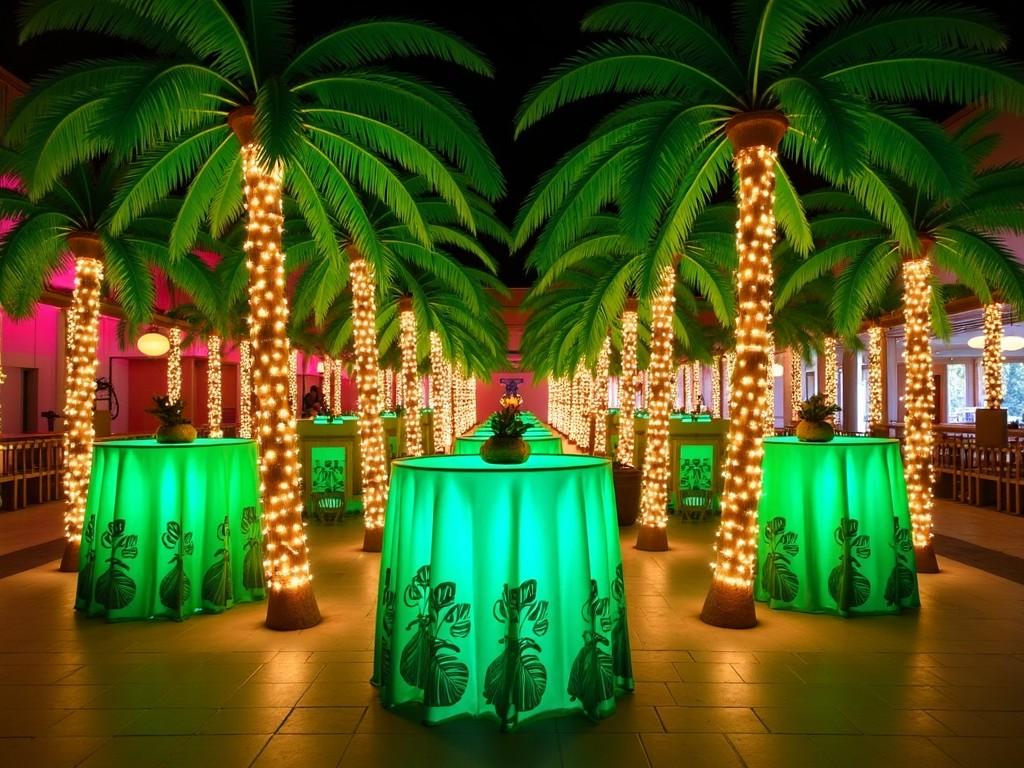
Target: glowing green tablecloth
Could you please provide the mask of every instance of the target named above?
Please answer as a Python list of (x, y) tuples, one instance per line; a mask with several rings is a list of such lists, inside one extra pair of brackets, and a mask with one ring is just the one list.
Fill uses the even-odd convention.
[(152, 440), (107, 441), (95, 444), (81, 552), (76, 609), (91, 616), (102, 615), (113, 621), (159, 617), (180, 619), (197, 612), (220, 612), (235, 603), (258, 600), (265, 597), (257, 453), (254, 440), (226, 439), (200, 439), (188, 445), (161, 445)]
[(579, 710), (596, 719), (614, 713), (616, 694), (633, 688), (621, 558), (611, 470), (609, 461), (587, 456), (536, 455), (521, 465), (487, 465), (477, 456), (429, 457), (394, 461), (383, 544), (376, 623), (374, 678), (386, 707), (419, 701), (425, 722), (434, 723), (461, 716), (489, 717), (509, 729), (538, 716)]
[(898, 441), (879, 438), (837, 437), (830, 443), (802, 443), (793, 436), (764, 440), (763, 490), (759, 511), (759, 540), (755, 597), (774, 608), (851, 615), (891, 613), (920, 605), (904, 476)]
[[(561, 438), (549, 434), (543, 435), (536, 434), (532, 435), (524, 434), (523, 438), (530, 446), (531, 454), (559, 454), (563, 453)], [(479, 454), (481, 447), (490, 436), (477, 433), (472, 436), (456, 438), (454, 454), (458, 455)]]

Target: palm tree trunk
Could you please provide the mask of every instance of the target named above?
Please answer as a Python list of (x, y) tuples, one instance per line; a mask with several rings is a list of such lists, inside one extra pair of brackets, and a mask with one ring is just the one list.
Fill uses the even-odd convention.
[(181, 328), (171, 328), (168, 333), (169, 343), (169, 351), (167, 359), (167, 395), (170, 402), (174, 403), (181, 399)]
[(260, 463), (266, 576), (269, 593), (266, 624), (270, 629), (287, 630), (304, 629), (320, 622), (321, 616), (313, 590), (306, 535), (302, 517), (301, 471), (299, 464), (295, 420), (288, 406), (288, 367), (290, 344), (286, 332), (289, 313), (284, 269), (282, 195), (283, 170), (280, 164), (267, 168), (259, 146), (253, 139), (253, 109), (243, 108), (232, 113), (228, 120), (241, 142), (247, 226), (245, 249), (247, 257), (249, 304), (249, 327), (253, 361), (253, 382), (258, 404), (255, 423)]
[(933, 469), (932, 465), (934, 388), (931, 343), (931, 251), (935, 241), (921, 236), (921, 256), (907, 259), (903, 263), (905, 342), (905, 415), (904, 470), (912, 526), (915, 557), (918, 572), (935, 574), (939, 570), (933, 547), (932, 506)]
[(65, 548), (60, 567), (63, 572), (78, 572), (79, 555), (89, 484), (94, 436), (93, 415), (97, 362), (100, 290), (103, 277), (103, 249), (100, 240), (93, 233), (77, 233), (68, 238), (68, 244), (75, 257), (75, 284), (69, 321), (74, 326), (70, 329), (65, 381), (66, 401), (64, 411), (65, 431), (63, 440), (65, 461), (63, 481), (65, 496)]
[(802, 354), (797, 348), (793, 347), (790, 351), (790, 399), (791, 413), (789, 423), (792, 424), (798, 421), (798, 413), (804, 400), (803, 391), (803, 365)]
[(650, 385), (649, 417), (642, 480), (640, 522), (636, 548), (648, 551), (664, 551), (668, 549), (667, 534), (667, 510), (669, 477), (669, 417), (673, 393), (674, 371), (672, 363), (674, 296), (676, 270), (671, 266), (664, 266), (659, 277), (659, 287), (652, 306), (650, 363), (648, 370)]
[(721, 398), (722, 392), (721, 388), (722, 368), (722, 363), (723, 359), (722, 355), (717, 355), (713, 358), (712, 373), (712, 395), (711, 412), (713, 418), (722, 418)]
[(774, 212), (774, 167), (777, 147), (788, 125), (783, 115), (770, 112), (741, 114), (733, 118), (725, 129), (734, 149), (734, 162), (739, 179), (739, 218), (737, 228), (738, 269), (736, 274), (737, 306), (735, 363), (730, 383), (730, 424), (723, 476), (724, 484), (721, 506), (721, 524), (717, 533), (715, 572), (700, 618), (708, 624), (731, 628), (745, 628), (757, 624), (753, 598), (753, 578), (756, 565), (758, 528), (757, 517), (760, 496), (764, 398), (767, 379), (772, 374), (766, 352), (772, 305), (772, 252), (776, 231)]
[(252, 367), (251, 344), (248, 340), (244, 340), (239, 343), (239, 380), (240, 384), (239, 417), (239, 432), (238, 436), (244, 439), (253, 439), (251, 402), (252, 398)]
[(985, 390), (985, 402), (988, 409), (1001, 409), (1005, 393), (1005, 385), (1003, 365), (1005, 361), (1002, 350), (1003, 335), (1002, 312), (1002, 305), (998, 303), (990, 303), (984, 306), (984, 341), (982, 362), (983, 366)]
[(630, 297), (626, 301), (622, 319), (621, 375), (619, 385), (619, 406), (618, 439), (616, 458), (618, 463), (634, 466), (634, 415), (636, 396), (637, 356), (637, 330), (638, 326), (637, 303), (636, 298)]
[(208, 354), (207, 369), (208, 405), (208, 437), (213, 438), (223, 438), (222, 421), (222, 377), (221, 338), (216, 335), (210, 335), (207, 339)]
[(870, 435), (887, 434), (887, 430), (883, 422), (883, 341), (884, 333), (882, 328), (878, 326), (873, 326), (868, 329), (868, 357), (869, 361), (868, 382), (868, 427)]
[(421, 386), (418, 374), (417, 345), (417, 328), (415, 315), (412, 308), (412, 300), (404, 296), (400, 301), (400, 340), (405, 409), (404, 419), (405, 437), (405, 453), (410, 456), (421, 456), (423, 452), (423, 440), (420, 416)]
[(450, 394), (451, 382), (450, 366), (444, 357), (443, 348), (440, 336), (436, 331), (430, 331), (430, 363), (431, 367), (430, 390), (430, 406), (433, 412), (433, 437), (435, 453), (448, 453), (450, 449), (449, 440), (451, 432)]
[(594, 389), (595, 413), (593, 454), (600, 456), (606, 455), (607, 449), (608, 378), (611, 340), (609, 336), (605, 336), (597, 361), (594, 382)]
[(372, 266), (360, 255), (350, 249), (350, 279), (352, 288), (356, 383), (359, 396), (359, 426), (361, 455), (362, 497), (364, 516), (364, 551), (381, 552), (382, 540), (388, 492), (388, 480), (383, 426), (380, 416), (380, 398), (377, 386), (378, 358), (376, 327), (375, 284)]

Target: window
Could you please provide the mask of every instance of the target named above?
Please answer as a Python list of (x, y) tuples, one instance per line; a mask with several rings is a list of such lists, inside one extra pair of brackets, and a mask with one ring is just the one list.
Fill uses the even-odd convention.
[(951, 423), (962, 423), (968, 421), (967, 414), (967, 378), (966, 365), (962, 363), (951, 363), (946, 366), (947, 376), (947, 421)]
[(1024, 363), (1020, 362), (1004, 363), (1005, 393), (1002, 405), (1006, 409), (1009, 420), (1019, 420), (1024, 412)]

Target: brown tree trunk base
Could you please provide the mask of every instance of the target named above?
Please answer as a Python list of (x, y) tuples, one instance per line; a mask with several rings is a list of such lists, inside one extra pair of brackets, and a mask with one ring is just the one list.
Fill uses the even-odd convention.
[(669, 548), (667, 538), (667, 528), (663, 527), (649, 526), (642, 526), (639, 531), (635, 547), (636, 549), (644, 551), (667, 551)]
[(80, 549), (80, 540), (72, 540), (68, 539), (66, 543), (59, 568), (60, 572), (76, 573), (79, 571)]
[(926, 573), (931, 574), (940, 572), (935, 553), (933, 542), (929, 542), (924, 548), (914, 548), (916, 569), (918, 573)]
[(368, 552), (382, 552), (382, 547), (383, 527), (364, 528), (364, 536), (363, 551)]
[(713, 626), (734, 629), (754, 628), (757, 622), (752, 589), (724, 584), (713, 580), (700, 616), (702, 621)]
[(286, 589), (270, 592), (268, 601), (266, 621), (267, 628), (280, 631), (291, 631), (309, 628), (318, 624), (322, 619), (314, 594), (311, 582), (307, 582), (297, 589)]

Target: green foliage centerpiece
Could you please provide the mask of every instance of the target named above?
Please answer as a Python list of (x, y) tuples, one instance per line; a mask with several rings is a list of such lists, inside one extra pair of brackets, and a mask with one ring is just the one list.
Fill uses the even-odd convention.
[(158, 443), (175, 444), (191, 443), (197, 438), (197, 431), (190, 421), (183, 417), (184, 402), (180, 399), (172, 402), (168, 396), (153, 396), (155, 406), (145, 412), (155, 415), (161, 423), (155, 434), (155, 438)]
[(796, 435), (801, 442), (827, 442), (832, 440), (834, 436), (834, 428), (828, 419), (841, 410), (837, 404), (828, 402), (824, 394), (815, 394), (799, 405), (798, 414), (800, 420), (796, 428)]
[(525, 462), (529, 457), (531, 450), (529, 445), (522, 437), (528, 427), (521, 417), (517, 407), (509, 406), (491, 415), (489, 425), (494, 434), (481, 446), (480, 455), (486, 463), (503, 464), (517, 464)]

